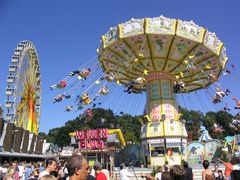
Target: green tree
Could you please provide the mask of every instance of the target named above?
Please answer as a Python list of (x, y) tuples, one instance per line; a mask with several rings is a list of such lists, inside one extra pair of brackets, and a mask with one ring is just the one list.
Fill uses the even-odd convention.
[(138, 119), (140, 118), (139, 116), (135, 116), (135, 117), (128, 114), (125, 114), (121, 116), (118, 116), (116, 121), (118, 126), (122, 131), (124, 135), (126, 141), (132, 141), (134, 143), (140, 143), (140, 138), (141, 124)]
[(217, 122), (216, 119), (217, 113), (215, 112), (209, 111), (211, 112), (207, 112), (204, 118), (203, 124), (206, 128), (208, 131), (210, 136), (214, 139), (223, 139), (224, 137), (222, 133), (218, 133), (214, 132), (214, 124), (218, 123)]
[(218, 111), (216, 114), (216, 120), (217, 124), (221, 126), (222, 127), (224, 131), (223, 130), (223, 135), (224, 137), (229, 135), (233, 135), (237, 133), (234, 129), (230, 127), (230, 123), (232, 122), (233, 116), (227, 112), (225, 111)]
[(38, 135), (41, 139), (46, 139), (47, 135), (45, 132), (39, 132)]
[(192, 110), (190, 111), (184, 108), (182, 108), (180, 107), (179, 109), (180, 113), (184, 116), (181, 118), (185, 119), (186, 122), (185, 127), (186, 125), (186, 129), (188, 133), (189, 134), (190, 134), (192, 138), (192, 140), (198, 140), (199, 136), (198, 130), (200, 129), (200, 125), (202, 124), (204, 117), (203, 113), (199, 111), (194, 111)]
[[(120, 128), (122, 131), (126, 141), (131, 141), (134, 143), (140, 143), (140, 134), (142, 125), (139, 120), (140, 118), (144, 119), (143, 116), (133, 116), (128, 114), (124, 114), (120, 116), (114, 114), (112, 110), (108, 109), (96, 108), (97, 109), (92, 109), (93, 115), (90, 119), (85, 115), (81, 115), (75, 119), (67, 121), (64, 126), (57, 128), (51, 129), (47, 135), (46, 138), (48, 142), (54, 143), (61, 147), (65, 146), (70, 144), (70, 138), (69, 133), (74, 131), (87, 129), (106, 128)], [(186, 120), (186, 128), (188, 133), (192, 138), (194, 140), (198, 140), (200, 135), (198, 131), (201, 125), (205, 126), (209, 132), (211, 137), (215, 139), (222, 139), (228, 135), (233, 135), (237, 132), (228, 125), (232, 122), (233, 115), (223, 111), (215, 112), (207, 112), (205, 116), (201, 111), (188, 110), (180, 107), (179, 110), (182, 115), (182, 118)], [(223, 127), (224, 131), (223, 133), (214, 133), (213, 128), (214, 123), (215, 123)], [(44, 137), (45, 136), (44, 132), (39, 134)]]

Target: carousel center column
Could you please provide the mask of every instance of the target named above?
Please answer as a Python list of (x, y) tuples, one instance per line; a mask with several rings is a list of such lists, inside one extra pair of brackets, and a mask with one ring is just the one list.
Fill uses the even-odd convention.
[(173, 88), (174, 80), (172, 76), (170, 74), (158, 72), (153, 72), (155, 73), (149, 73), (147, 77), (146, 76), (147, 86), (147, 97), (146, 112), (149, 116), (151, 122), (158, 122), (161, 120), (172, 120), (177, 119), (178, 115), (178, 110), (177, 108), (175, 95), (173, 92)]

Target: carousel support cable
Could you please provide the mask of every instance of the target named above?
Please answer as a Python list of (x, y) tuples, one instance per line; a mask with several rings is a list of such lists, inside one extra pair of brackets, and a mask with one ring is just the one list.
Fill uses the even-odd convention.
[(134, 106), (132, 106), (133, 108), (131, 112), (131, 115), (135, 115), (139, 105), (138, 102), (140, 100), (137, 100), (141, 97), (137, 95), (135, 95), (134, 94), (133, 99), (131, 104)]
[(187, 103), (186, 105), (185, 99), (183, 94), (181, 94), (181, 97), (185, 108), (187, 108)]
[(106, 102), (105, 100), (106, 105), (108, 108), (112, 108), (112, 110), (114, 106), (115, 110), (119, 105), (121, 97), (120, 92), (121, 94), (121, 88), (118, 88), (114, 87), (114, 91), (112, 91), (111, 95), (112, 96), (108, 97), (114, 100), (108, 101)]
[(88, 88), (84, 90), (83, 94), (90, 90), (96, 83), (95, 83), (98, 79), (99, 81), (102, 76), (101, 76), (91, 84)]
[(125, 94), (123, 95), (127, 96), (127, 98), (122, 100), (122, 103), (120, 105), (120, 109), (121, 111), (125, 111), (126, 113), (126, 107), (128, 109), (129, 108), (129, 104), (131, 104), (135, 97), (133, 95)]
[(137, 96), (137, 98), (135, 104), (136, 105), (135, 112), (133, 114), (135, 117), (137, 114), (139, 113), (137, 113), (140, 108), (138, 107), (143, 104), (142, 102), (143, 98), (141, 96)]
[[(84, 68), (89, 68), (89, 65), (91, 65), (97, 62), (96, 60), (97, 60), (97, 55), (94, 56), (88, 60), (84, 62), (87, 62), (76, 69), (79, 70), (80, 70)], [(97, 64), (98, 64), (99, 63), (97, 63)]]
[(196, 108), (192, 100), (192, 99), (188, 93), (188, 100), (190, 101), (191, 107), (193, 107), (194, 110), (196, 110)]
[[(216, 85), (222, 90), (224, 90), (222, 91), (229, 89), (219, 83), (214, 82), (216, 83), (214, 84), (218, 84)], [(232, 99), (236, 97), (237, 96), (232, 96), (232, 92), (227, 96), (231, 99)], [(225, 98), (226, 98), (226, 97), (225, 96)]]
[(203, 110), (204, 106), (206, 109), (207, 106), (204, 102), (200, 97), (200, 96), (199, 92), (198, 94), (196, 90), (194, 94), (196, 97), (196, 98), (198, 101), (201, 107), (201, 111), (204, 112), (204, 108)]
[[(96, 54), (93, 58), (92, 57), (88, 63), (88, 59), (85, 64), (77, 68), (77, 70), (81, 71), (83, 68), (89, 68), (88, 65), (89, 63), (89, 65), (92, 64), (90, 65), (94, 64), (95, 66), (95, 63), (98, 64), (96, 60), (97, 55)], [(70, 78), (71, 79), (72, 78), (68, 76), (70, 75), (68, 75), (64, 78), (62, 79), (68, 82)]]
[[(100, 86), (100, 88), (98, 88), (98, 90), (95, 94), (93, 99), (97, 98), (102, 95), (98, 93), (100, 92), (99, 91), (101, 88), (103, 86), (106, 86), (107, 82), (108, 81), (104, 82), (102, 86)], [(97, 80), (96, 79), (96, 81), (97, 81)]]
[(97, 100), (93, 102), (96, 104), (98, 104), (98, 102), (101, 102), (101, 105), (99, 106), (103, 106), (104, 102), (106, 105), (105, 101), (106, 103), (107, 99), (105, 99), (110, 97), (111, 98), (116, 90), (117, 89), (116, 86), (115, 87), (113, 83), (111, 83), (109, 87), (109, 93), (106, 97), (104, 96), (100, 96), (100, 97), (96, 99)]
[(211, 103), (214, 108), (216, 112), (217, 111), (217, 107), (213, 104), (212, 99), (212, 97), (209, 91), (208, 91), (206, 88), (205, 93), (210, 103), (210, 105)]
[(118, 108), (120, 112), (123, 112), (124, 111), (126, 107), (129, 107), (127, 106), (131, 103), (129, 102), (132, 102), (133, 96), (132, 95), (123, 94), (126, 96), (127, 95), (127, 97), (121, 100), (120, 99), (116, 107), (117, 108)]

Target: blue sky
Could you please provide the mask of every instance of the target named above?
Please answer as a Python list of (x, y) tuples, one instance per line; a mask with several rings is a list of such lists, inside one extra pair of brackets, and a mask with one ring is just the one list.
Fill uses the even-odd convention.
[[(40, 131), (48, 132), (49, 129), (61, 126), (68, 120), (75, 118), (78, 113), (63, 113), (64, 106), (50, 103), (54, 94), (49, 90), (49, 86), (60, 80), (68, 74), (68, 72), (77, 68), (96, 55), (96, 49), (98, 48), (101, 35), (105, 34), (110, 27), (126, 21), (132, 18), (155, 17), (162, 15), (167, 17), (185, 20), (192, 20), (197, 24), (208, 29), (210, 31), (215, 32), (220, 39), (224, 42), (227, 49), (227, 54), (229, 58), (229, 64), (234, 64), (236, 69), (230, 77), (225, 77), (221, 78), (220, 82), (223, 86), (231, 89), (233, 96), (240, 97), (239, 93), (240, 71), (239, 57), (240, 47), (240, 36), (239, 32), (240, 26), (240, 1), (236, 0), (229, 1), (211, 0), (194, 1), (188, 0), (170, 0), (166, 1), (154, 0), (145, 1), (139, 0), (124, 0), (120, 1), (102, 0), (103, 1), (94, 0), (83, 1), (77, 0), (43, 0), (39, 1), (33, 0), (0, 0), (0, 85), (0, 103), (3, 104), (6, 98), (5, 94), (6, 80), (8, 73), (8, 69), (14, 49), (21, 40), (30, 40), (34, 43), (38, 53), (41, 68), (42, 84), (42, 99), (43, 97)], [(197, 109), (201, 111), (218, 110), (220, 107), (213, 107), (202, 92), (200, 103), (197, 99), (197, 95), (193, 93), (193, 95), (180, 96), (180, 104)], [(229, 105), (232, 104), (229, 97)], [(114, 102), (114, 98), (109, 100)], [(237, 111), (232, 111), (233, 115)]]

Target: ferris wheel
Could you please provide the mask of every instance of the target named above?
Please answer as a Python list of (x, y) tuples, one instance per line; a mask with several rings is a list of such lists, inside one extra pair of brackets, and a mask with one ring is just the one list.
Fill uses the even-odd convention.
[(14, 123), (17, 127), (22, 127), (27, 130), (36, 134), (38, 133), (40, 119), (41, 97), (41, 89), (40, 68), (37, 53), (35, 47), (31, 41), (21, 41), (17, 46), (11, 59), (11, 63), (9, 67), (9, 74), (7, 77), (7, 85), (6, 92), (7, 98), (5, 102), (6, 113), (5, 117), (5, 121)]

